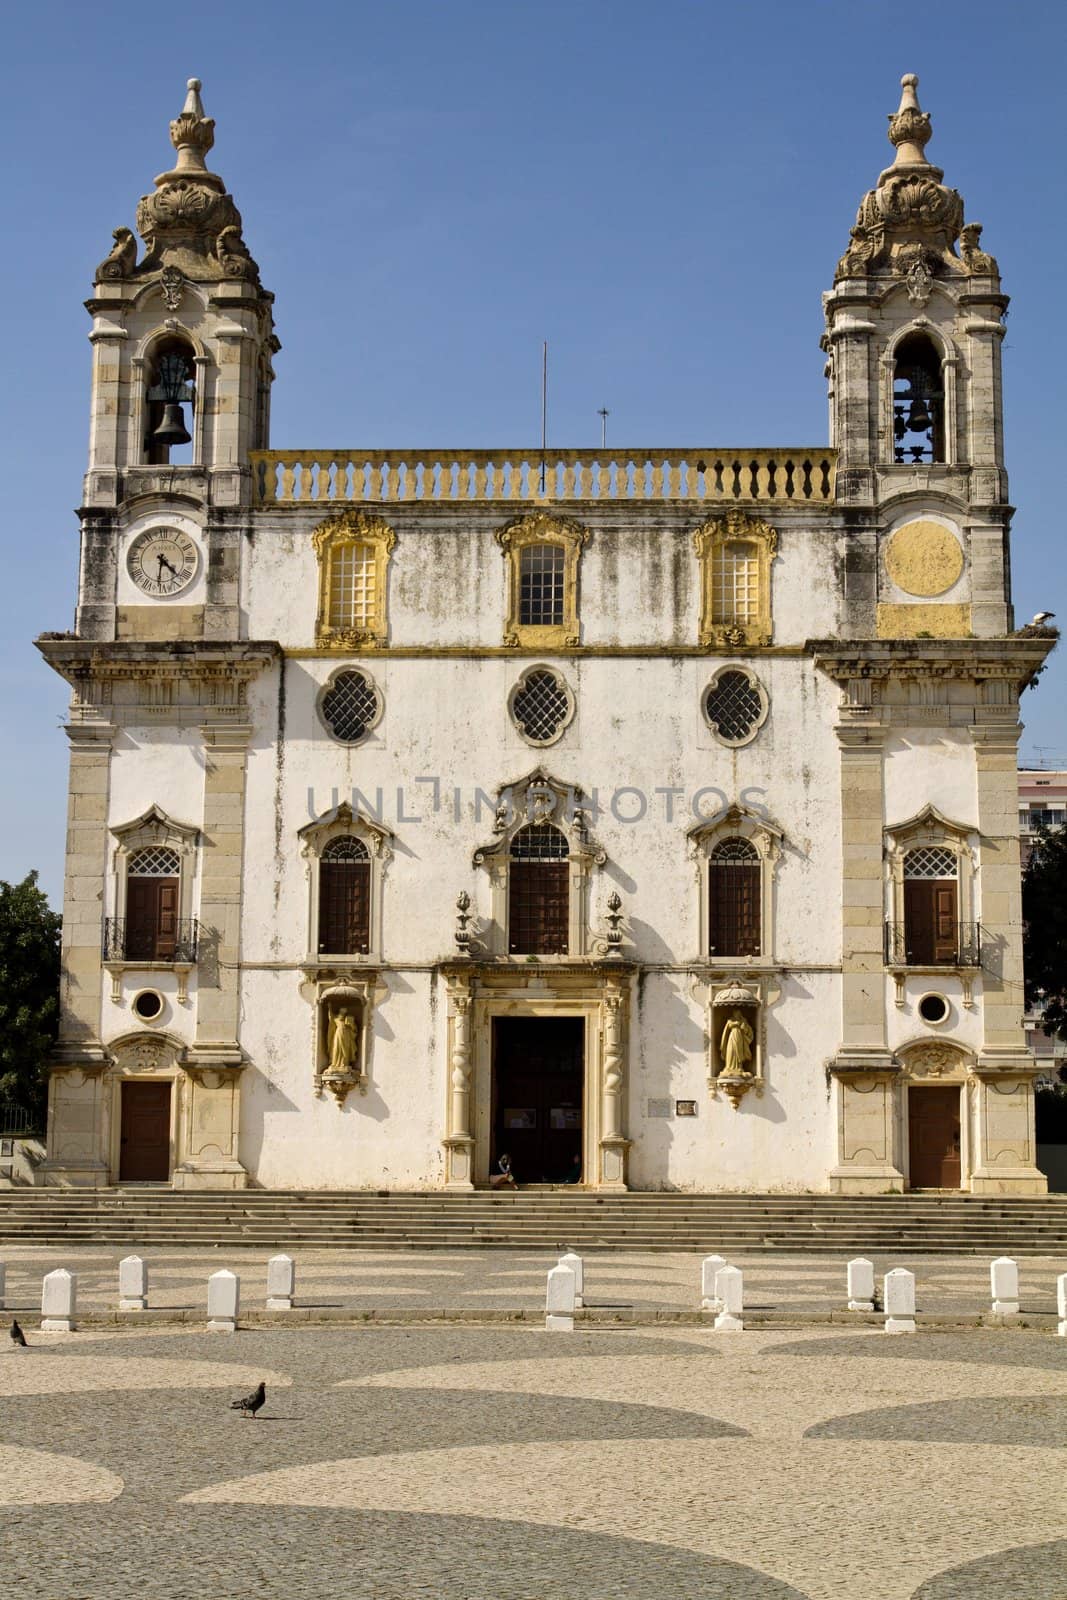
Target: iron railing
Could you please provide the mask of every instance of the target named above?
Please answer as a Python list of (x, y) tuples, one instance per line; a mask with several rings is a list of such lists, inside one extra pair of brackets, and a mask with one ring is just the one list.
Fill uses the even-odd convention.
[(907, 922), (887, 921), (885, 925), (885, 960), (889, 966), (922, 968), (931, 967), (953, 967), (976, 968), (981, 966), (981, 924), (957, 922), (950, 925), (950, 931), (944, 933), (926, 928), (920, 929), (910, 928)]
[(196, 962), (199, 937), (198, 919), (179, 919), (174, 924), (174, 931), (153, 929), (139, 924), (131, 924), (127, 918), (105, 918), (103, 926), (102, 953), (104, 961), (115, 961), (192, 964)]
[(43, 1106), (36, 1108), (23, 1105), (12, 1101), (0, 1100), (0, 1137), (6, 1138), (24, 1136), (44, 1132), (46, 1117)]

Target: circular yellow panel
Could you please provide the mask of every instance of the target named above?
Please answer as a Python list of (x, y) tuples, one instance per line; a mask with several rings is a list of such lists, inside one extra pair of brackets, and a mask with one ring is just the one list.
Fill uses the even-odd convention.
[(952, 532), (941, 524), (919, 518), (898, 527), (891, 536), (885, 548), (885, 560), (889, 575), (898, 588), (909, 595), (931, 597), (945, 593), (956, 583), (963, 571), (964, 555), (960, 542)]

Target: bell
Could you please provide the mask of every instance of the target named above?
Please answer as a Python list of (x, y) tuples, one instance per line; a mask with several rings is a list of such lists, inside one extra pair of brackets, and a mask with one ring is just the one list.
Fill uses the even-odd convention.
[(933, 419), (925, 402), (922, 398), (914, 400), (911, 404), (908, 416), (908, 426), (910, 431), (918, 433), (927, 432), (933, 425)]
[(159, 426), (151, 436), (154, 444), (170, 448), (191, 442), (191, 436), (185, 427), (182, 406), (177, 402), (167, 402), (164, 407), (163, 416)]

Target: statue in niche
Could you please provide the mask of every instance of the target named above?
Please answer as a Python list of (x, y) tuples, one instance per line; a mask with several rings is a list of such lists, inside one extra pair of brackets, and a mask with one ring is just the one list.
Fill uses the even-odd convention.
[(358, 1074), (358, 1029), (355, 1015), (351, 1009), (344, 1007), (333, 1010), (330, 1015), (327, 1037), (327, 1048), (328, 1056), (327, 1075), (333, 1077), (348, 1077)]
[(752, 1069), (750, 1064), (752, 1060), (753, 1030), (742, 1011), (734, 1010), (727, 1019), (721, 1035), (720, 1050), (722, 1063), (721, 1072), (726, 1077), (752, 1077)]

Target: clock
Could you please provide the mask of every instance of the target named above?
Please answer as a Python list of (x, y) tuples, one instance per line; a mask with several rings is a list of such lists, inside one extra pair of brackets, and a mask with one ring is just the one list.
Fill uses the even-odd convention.
[(155, 527), (139, 533), (130, 546), (127, 557), (127, 569), (132, 580), (144, 593), (153, 597), (167, 597), (181, 592), (194, 580), (199, 566), (199, 552), (196, 542), (184, 532), (171, 527)]

